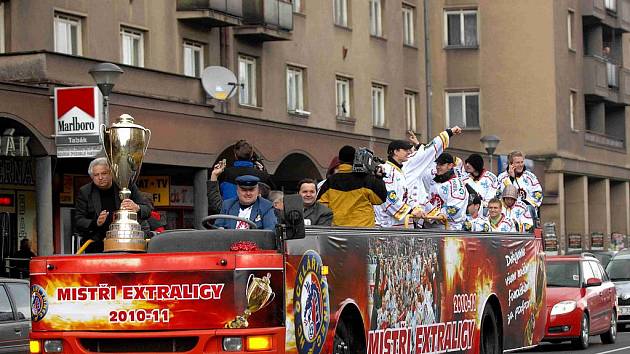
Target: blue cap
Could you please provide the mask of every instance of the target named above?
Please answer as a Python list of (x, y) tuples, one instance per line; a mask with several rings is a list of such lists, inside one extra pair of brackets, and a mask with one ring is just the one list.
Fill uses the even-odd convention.
[(260, 181), (261, 180), (257, 177), (252, 175), (244, 175), (237, 177), (235, 180), (237, 185), (243, 188), (252, 188), (257, 186)]

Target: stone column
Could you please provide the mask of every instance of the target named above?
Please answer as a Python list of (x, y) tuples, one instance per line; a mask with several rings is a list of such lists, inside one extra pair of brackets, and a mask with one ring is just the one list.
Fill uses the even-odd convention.
[(577, 176), (565, 175), (564, 181), (565, 227), (567, 238), (567, 248), (568, 246), (568, 235), (574, 233), (580, 234), (584, 238), (589, 232), (589, 210), (588, 206), (589, 202), (588, 184), (588, 180), (586, 176)]
[(604, 238), (609, 237), (611, 230), (611, 219), (610, 186), (609, 179), (589, 178), (588, 181), (588, 213), (589, 227), (588, 244), (590, 247), (590, 233), (596, 232), (604, 234)]
[(202, 228), (201, 224), (201, 220), (208, 215), (207, 183), (208, 177), (208, 170), (204, 168), (205, 169), (200, 169), (195, 172), (194, 179), (194, 228)]
[(566, 232), (565, 222), (564, 183), (564, 174), (560, 172), (546, 172), (545, 177), (544, 202), (541, 208), (541, 227), (544, 227), (545, 223), (551, 222), (555, 224), (555, 230), (558, 243), (558, 251), (562, 250), (566, 248), (566, 242), (565, 238)]
[(627, 181), (611, 181), (610, 185), (611, 207), (611, 232), (617, 232), (626, 235), (630, 235), (630, 183)]
[(50, 156), (35, 158), (36, 180), (37, 218), (37, 231), (38, 235), (37, 242), (37, 254), (41, 256), (50, 255), (54, 253), (53, 213), (52, 192), (52, 165)]

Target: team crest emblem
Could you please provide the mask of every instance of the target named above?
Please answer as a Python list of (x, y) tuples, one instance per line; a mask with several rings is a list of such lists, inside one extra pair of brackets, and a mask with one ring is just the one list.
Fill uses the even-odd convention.
[(304, 254), (298, 267), (293, 297), (294, 310), (295, 314), (295, 332), (297, 349), (299, 353), (311, 353), (316, 354), (320, 353), (324, 343), (330, 319), (330, 312), (328, 290), (326, 278), (322, 274), (322, 270), (323, 264), (320, 256), (315, 251), (309, 250)]
[(395, 191), (389, 191), (387, 199), (391, 201), (396, 201), (397, 197), (397, 195)]
[(45, 289), (39, 285), (31, 285), (31, 315), (32, 321), (36, 322), (41, 320), (46, 314), (48, 310), (48, 301)]

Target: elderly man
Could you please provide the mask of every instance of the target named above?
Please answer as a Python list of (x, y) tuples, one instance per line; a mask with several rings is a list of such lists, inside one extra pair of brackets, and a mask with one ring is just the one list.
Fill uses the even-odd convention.
[[(252, 175), (244, 175), (236, 178), (235, 180), (237, 188), (237, 198), (232, 198), (224, 201), (222, 207), (221, 214), (231, 215), (241, 217), (249, 220), (255, 223), (258, 229), (274, 230), (277, 223), (277, 219), (274, 213), (274, 209), (272, 203), (264, 198), (260, 197), (258, 184), (261, 180), (257, 177)], [(249, 224), (245, 222), (227, 219), (218, 219), (214, 226), (230, 229), (250, 229)]]
[(317, 189), (316, 182), (311, 179), (307, 178), (300, 181), (298, 185), (299, 194), (302, 198), (304, 207), (304, 220), (306, 225), (314, 225), (329, 226), (332, 224), (333, 214), (332, 210), (318, 202), (317, 201)]
[(93, 181), (81, 187), (77, 196), (75, 220), (76, 231), (81, 235), (81, 244), (92, 238), (94, 242), (88, 246), (85, 253), (95, 253), (103, 251), (103, 241), (112, 221), (113, 212), (119, 209), (137, 212), (139, 221), (148, 219), (152, 208), (148, 202), (141, 194), (135, 185), (130, 186), (131, 195), (129, 199), (120, 200), (118, 187), (112, 183), (112, 177), (110, 168), (106, 158), (102, 157), (92, 160), (87, 171)]

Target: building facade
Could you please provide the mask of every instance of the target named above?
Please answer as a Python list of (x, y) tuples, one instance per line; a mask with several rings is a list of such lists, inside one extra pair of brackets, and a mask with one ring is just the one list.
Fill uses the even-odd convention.
[[(274, 179), (276, 189), (295, 190), (297, 181), (305, 177), (322, 179), (330, 161), (344, 144), (369, 147), (382, 156), (390, 139), (402, 138), (409, 127), (424, 135), (426, 123), (426, 90), (421, 1), (287, 1), (229, 0), (225, 1), (125, 0), (92, 1), (82, 0), (9, 1), (0, 2), (0, 123), (3, 147), (0, 199), (8, 202), (1, 207), (3, 231), (12, 241), (2, 245), (3, 257), (15, 253), (20, 238), (31, 238), (38, 254), (71, 253), (74, 246), (72, 216), (78, 188), (91, 180), (87, 176), (88, 157), (62, 157), (62, 149), (55, 138), (55, 88), (96, 85), (88, 71), (101, 62), (114, 62), (124, 70), (112, 90), (109, 106), (111, 120), (125, 112), (153, 132), (138, 183), (141, 189), (153, 193), (156, 209), (166, 217), (170, 227), (194, 227), (207, 213), (206, 189), (207, 171), (219, 158), (233, 159), (231, 147), (239, 138), (250, 141)], [(207, 66), (225, 66), (235, 73), (241, 85), (235, 96), (224, 103), (207, 96), (199, 76)]]

